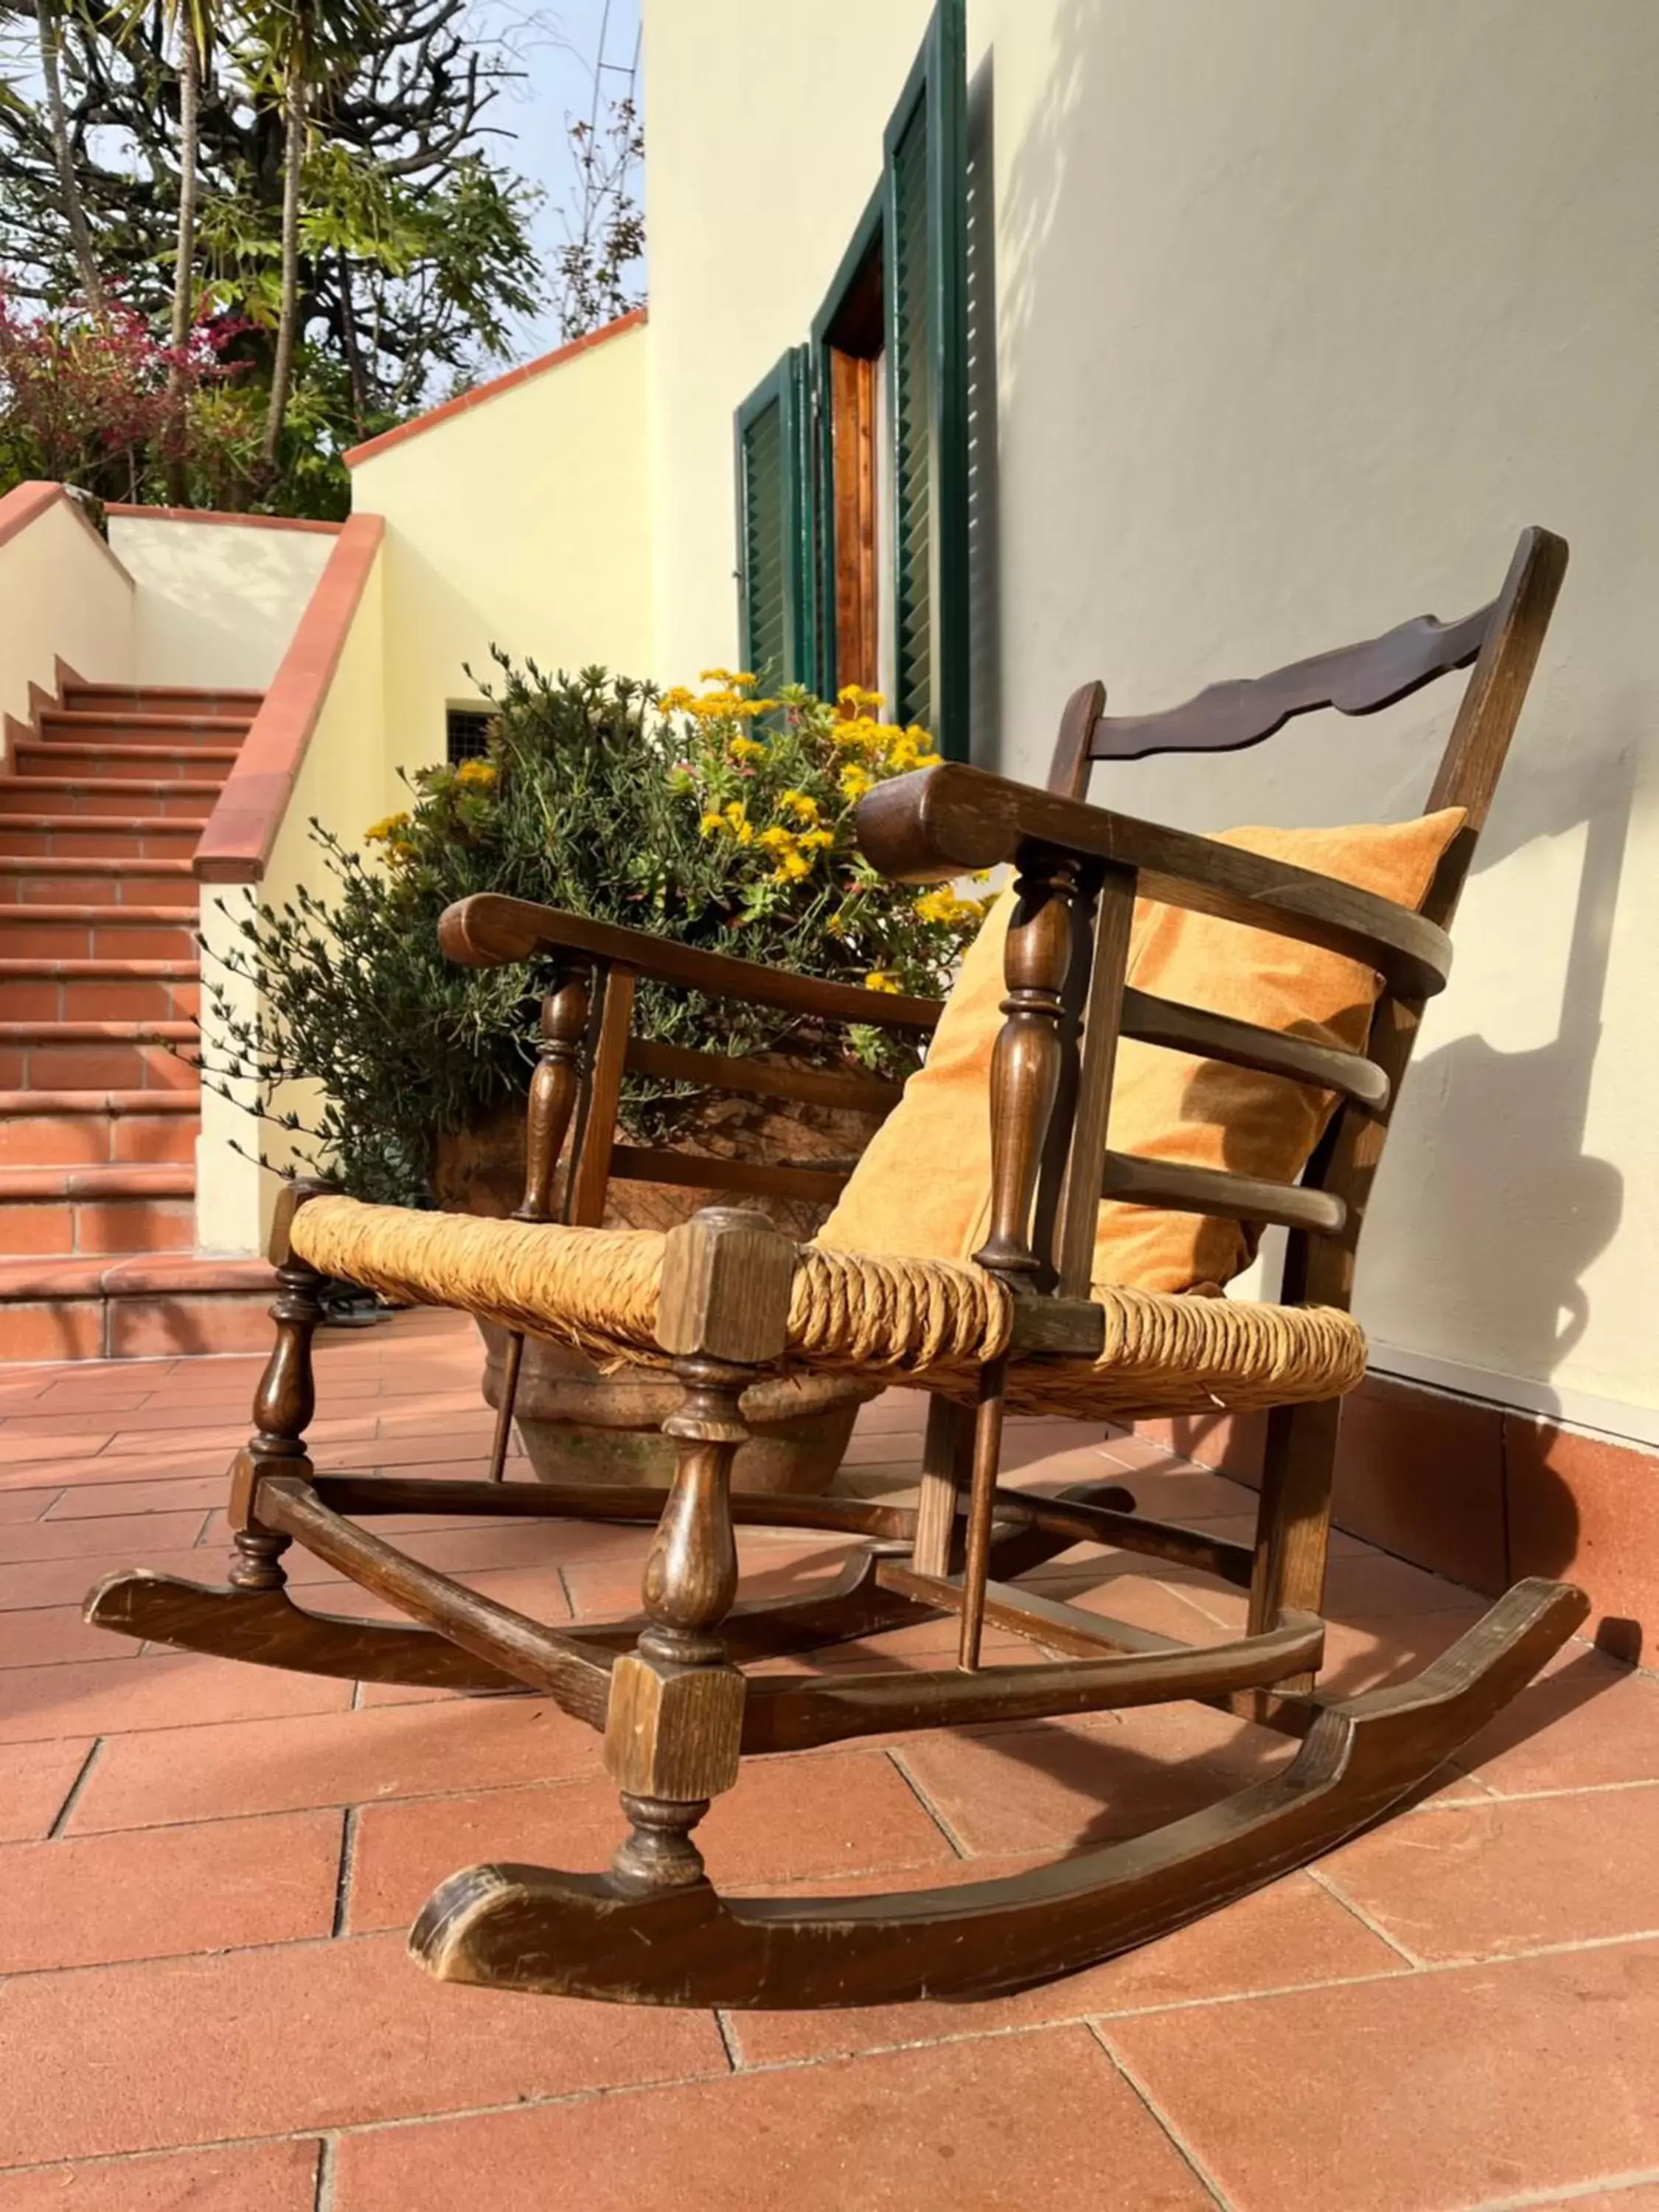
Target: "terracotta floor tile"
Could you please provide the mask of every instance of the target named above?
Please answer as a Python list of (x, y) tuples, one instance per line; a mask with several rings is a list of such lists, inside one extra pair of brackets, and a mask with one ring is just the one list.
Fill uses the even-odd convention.
[(1659, 1779), (1659, 1678), (1633, 1672), (1576, 1644), (1460, 1754), (1460, 1762), (1498, 1795), (1579, 1788), (1610, 1783)]
[(137, 1547), (173, 1550), (194, 1544), (206, 1517), (201, 1509), (173, 1512), (145, 1512), (112, 1516), (88, 1523), (76, 1520), (40, 1520), (0, 1527), (0, 1561), (9, 1565), (71, 1559), (79, 1559)]
[(32, 1741), (64, 1733), (105, 1735), (144, 1730), (168, 1731), (216, 1722), (236, 1724), (283, 1714), (320, 1715), (343, 1710), (350, 1703), (350, 1683), (189, 1654), (163, 1653), (41, 1667), (9, 1668), (0, 1674), (0, 1742)]
[(401, 1937), (370, 1937), (21, 1978), (9, 1984), (0, 2014), (0, 2047), (10, 2092), (0, 2116), (0, 2162), (20, 2163), (166, 2148), (476, 2107), (611, 2086), (726, 2072), (717, 2029), (708, 2014), (643, 2011), (460, 1990), (433, 1982), (409, 1960)]
[(150, 1483), (161, 1479), (216, 1476), (223, 1483), (233, 1454), (223, 1448), (172, 1451), (159, 1444), (137, 1452), (104, 1454), (101, 1450), (44, 1464), (0, 1465), (0, 1487), (7, 1490), (88, 1485), (105, 1486), (128, 1482)]
[[(930, 1869), (952, 1858), (951, 1847), (890, 1760), (881, 1753), (863, 1750), (757, 1762), (745, 1767), (735, 1789), (718, 1799), (696, 1832), (713, 1879), (729, 1887), (805, 1876), (828, 1878), (876, 1868), (914, 1869), (898, 1887), (926, 1887)], [(581, 1871), (600, 1871), (627, 1832), (611, 1783), (601, 1778), (406, 1804), (365, 1807), (356, 1825), (349, 1912), (353, 1930), (407, 1923), (438, 1882), (463, 1866), (485, 1860), (520, 1860)]]
[(128, 1736), (106, 1743), (67, 1825), (76, 1833), (256, 1813), (466, 1791), (593, 1772), (599, 1764), (598, 1736), (540, 1699), (503, 1697), (194, 1727), (187, 1732)]
[(291, 2141), (45, 2167), (0, 2176), (0, 2204), (6, 2212), (313, 2212), (318, 2147), (314, 2141)]
[[(1297, 1875), (1137, 1951), (1011, 1997), (954, 2004), (936, 2002), (808, 2013), (733, 2013), (727, 2029), (744, 2064), (768, 2064), (1059, 2021), (1222, 1998), (1260, 1990), (1409, 1971), (1400, 1955), (1305, 1875)], [(969, 1860), (951, 1873), (971, 1876), (981, 1863)], [(1004, 1862), (984, 1864), (984, 1876), (1002, 1872)]]
[(94, 1739), (85, 1737), (0, 1747), (0, 1844), (32, 1840), (47, 1836), (85, 1765)]
[(43, 1517), (53, 1522), (188, 1511), (204, 1515), (222, 1506), (227, 1494), (228, 1475), (222, 1471), (180, 1478), (164, 1473), (153, 1479), (138, 1478), (128, 1482), (80, 1485), (61, 1491)]
[(30, 1522), (45, 1516), (63, 1492), (51, 1488), (0, 1492), (0, 1524)]
[(1085, 2028), (1066, 2028), (893, 2052), (818, 2067), (742, 2075), (732, 2080), (407, 2130), (349, 2136), (339, 2146), (334, 2212), (428, 2212), (464, 2200), (469, 2212), (635, 2212), (647, 2204), (655, 2212), (909, 2212), (928, 2204), (959, 2212), (1031, 2212), (1034, 2176), (1040, 2174), (1044, 2201), (1106, 2212), (1210, 2212), (1211, 2199)]
[(9, 1423), (0, 1432), (0, 1464), (11, 1466), (34, 1465), (44, 1470), (38, 1480), (51, 1480), (50, 1468), (55, 1462), (76, 1460), (103, 1451), (114, 1431), (107, 1425), (99, 1427), (88, 1422), (78, 1425), (74, 1433), (46, 1435), (18, 1433)]
[(221, 1581), (223, 1555), (203, 1548), (173, 1552), (148, 1542), (140, 1537), (115, 1550), (103, 1550), (82, 1558), (26, 1562), (0, 1567), (0, 1611), (39, 1609), (48, 1606), (80, 1605), (94, 1583), (110, 1574), (134, 1565), (210, 1583)]
[(140, 1644), (87, 1624), (78, 1606), (62, 1606), (25, 1611), (0, 1612), (0, 1668), (137, 1656)]
[(0, 1972), (12, 1973), (326, 1937), (333, 1926), (343, 1815), (331, 1810), (10, 1845), (0, 1852)]
[(1343, 2207), (1343, 2212), (1443, 2212), (1659, 2166), (1659, 1943), (1614, 1945), (1118, 2021), (1103, 2032), (1238, 2212), (1300, 2212), (1300, 2207)]
[(1486, 1959), (1528, 1949), (1655, 1932), (1659, 1925), (1659, 1784), (1571, 1796), (1425, 1807), (1357, 1840), (1322, 1863), (1321, 1874), (1417, 1957), (1433, 1961)]
[(1270, 1773), (1293, 1754), (1284, 1739), (1203, 1709), (1184, 1705), (1097, 1717), (1077, 1724), (1047, 1723), (967, 1735), (917, 1736), (898, 1754), (907, 1771), (954, 1835), (969, 1852), (1067, 1852), (1146, 1832)]

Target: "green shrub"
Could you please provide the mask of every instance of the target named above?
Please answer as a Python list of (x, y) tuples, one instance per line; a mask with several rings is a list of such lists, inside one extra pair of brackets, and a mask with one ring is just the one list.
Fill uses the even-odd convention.
[[(417, 775), (408, 811), (368, 829), (362, 853), (312, 823), (334, 884), (326, 900), (307, 892), (245, 923), (229, 968), (260, 987), (264, 1009), (257, 1023), (238, 1018), (222, 981), (207, 979), (211, 1031), (228, 1047), (204, 1073), (214, 1089), (252, 1079), (265, 1100), (283, 1082), (315, 1079), (325, 1100), (313, 1122), (280, 1106), (266, 1113), (318, 1169), (357, 1195), (382, 1202), (428, 1202), (437, 1137), (475, 1126), (526, 1089), (548, 963), (484, 971), (452, 966), (438, 947), (436, 922), (450, 902), (483, 890), (535, 901), (787, 970), (924, 994), (937, 994), (983, 911), (980, 900), (889, 884), (855, 851), (853, 815), (871, 783), (933, 760), (925, 732), (876, 722), (874, 696), (849, 690), (835, 706), (793, 687), (763, 700), (748, 673), (708, 671), (702, 693), (656, 691), (596, 668), (550, 678), (496, 655), (503, 672), (485, 758)], [(901, 1077), (915, 1065), (915, 1047), (866, 1025), (829, 1030), (769, 1009), (703, 1000), (641, 982), (635, 1022), (638, 1034), (731, 1055), (781, 1049), (830, 1066), (852, 1060)], [(632, 1137), (668, 1142), (700, 1095), (684, 1087), (629, 1078), (620, 1118)]]

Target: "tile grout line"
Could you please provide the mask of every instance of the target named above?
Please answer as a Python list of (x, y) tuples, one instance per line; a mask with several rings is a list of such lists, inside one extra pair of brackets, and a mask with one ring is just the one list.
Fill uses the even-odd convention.
[(1659, 2183), (1659, 2166), (1594, 2179), (1497, 2200), (1482, 2200), (1478, 2203), (1458, 2209), (1458, 2212), (1534, 2212), (1534, 2208), (1568, 2206), (1591, 2197), (1617, 2194)]
[(103, 1747), (105, 1739), (100, 1735), (94, 1738), (47, 1832), (46, 1840), (57, 1840), (63, 1833), (64, 1826), (77, 1804)]
[(330, 1932), (331, 1940), (338, 1940), (345, 1936), (349, 1896), (354, 1877), (359, 1807), (349, 1804), (343, 1808), (332, 1918)]
[(1414, 1971), (1423, 1969), (1428, 1962), (1395, 1937), (1360, 1905), (1320, 1869), (1310, 1864), (1302, 1869), (1308, 1877), (1339, 1906), (1350, 1913), (1356, 1920), (1399, 1955)]
[(331, 2212), (334, 2203), (337, 2136), (331, 2131), (320, 2135), (317, 2140), (316, 2171), (312, 2212)]
[(890, 1746), (884, 1749), (884, 1755), (897, 1772), (926, 1816), (938, 1830), (958, 1860), (966, 1861), (973, 1856), (946, 1817), (933, 1803), (917, 1779), (910, 1771), (901, 1753)]
[(1116, 2072), (1221, 2212), (1232, 2212), (1229, 2199), (1197, 2153), (1125, 2060), (1111, 2045), (1098, 2023), (1088, 2022), (1090, 2033), (1109, 2063)]

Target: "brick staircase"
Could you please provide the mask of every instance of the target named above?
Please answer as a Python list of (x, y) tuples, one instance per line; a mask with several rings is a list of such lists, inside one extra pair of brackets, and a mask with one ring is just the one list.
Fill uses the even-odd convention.
[(69, 684), (17, 741), (0, 787), (0, 1362), (237, 1350), (263, 1343), (268, 1271), (262, 1261), (215, 1259), (195, 1251), (194, 1149), (200, 1122), (196, 1070), (168, 1048), (192, 1040), (199, 980), (192, 859), (199, 833), (259, 703), (258, 694)]

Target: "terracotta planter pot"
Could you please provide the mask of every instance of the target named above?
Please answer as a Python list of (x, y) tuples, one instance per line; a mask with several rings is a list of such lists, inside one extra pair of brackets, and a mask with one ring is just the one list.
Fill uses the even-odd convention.
[[(533, 1335), (526, 1340), (514, 1415), (535, 1473), (541, 1480), (666, 1484), (673, 1471), (673, 1450), (659, 1430), (683, 1394), (672, 1377), (641, 1367), (602, 1375), (581, 1353)], [(811, 1493), (828, 1488), (844, 1455), (860, 1405), (879, 1392), (835, 1377), (768, 1380), (744, 1394), (744, 1413), (757, 1434), (737, 1457), (733, 1480), (739, 1488)], [(878, 1116), (747, 1098), (714, 1098), (699, 1111), (678, 1148), (714, 1157), (803, 1162), (855, 1159), (878, 1123)], [(434, 1182), (438, 1202), (444, 1209), (503, 1218), (522, 1196), (525, 1162), (524, 1109), (515, 1103), (473, 1129), (440, 1141)], [(611, 1186), (604, 1225), (667, 1230), (709, 1203), (733, 1204), (729, 1191), (626, 1182)], [(771, 1198), (740, 1201), (764, 1212), (797, 1242), (811, 1238), (830, 1211), (825, 1205)], [(506, 1332), (480, 1322), (488, 1351), (483, 1395), (493, 1408), (499, 1403)]]
[[(514, 1411), (517, 1425), (537, 1479), (548, 1482), (610, 1482), (666, 1486), (675, 1469), (673, 1444), (659, 1433), (662, 1420), (682, 1401), (683, 1389), (672, 1376), (641, 1367), (602, 1375), (580, 1352), (538, 1337), (526, 1341)], [(742, 1411), (755, 1436), (737, 1455), (732, 1480), (739, 1489), (799, 1493), (819, 1492), (830, 1487), (846, 1451), (860, 1405), (878, 1394), (870, 1387), (836, 1378), (810, 1376), (769, 1379), (744, 1393)], [(479, 1324), (488, 1349), (483, 1395), (492, 1407), (499, 1406), (507, 1333), (491, 1324)]]

